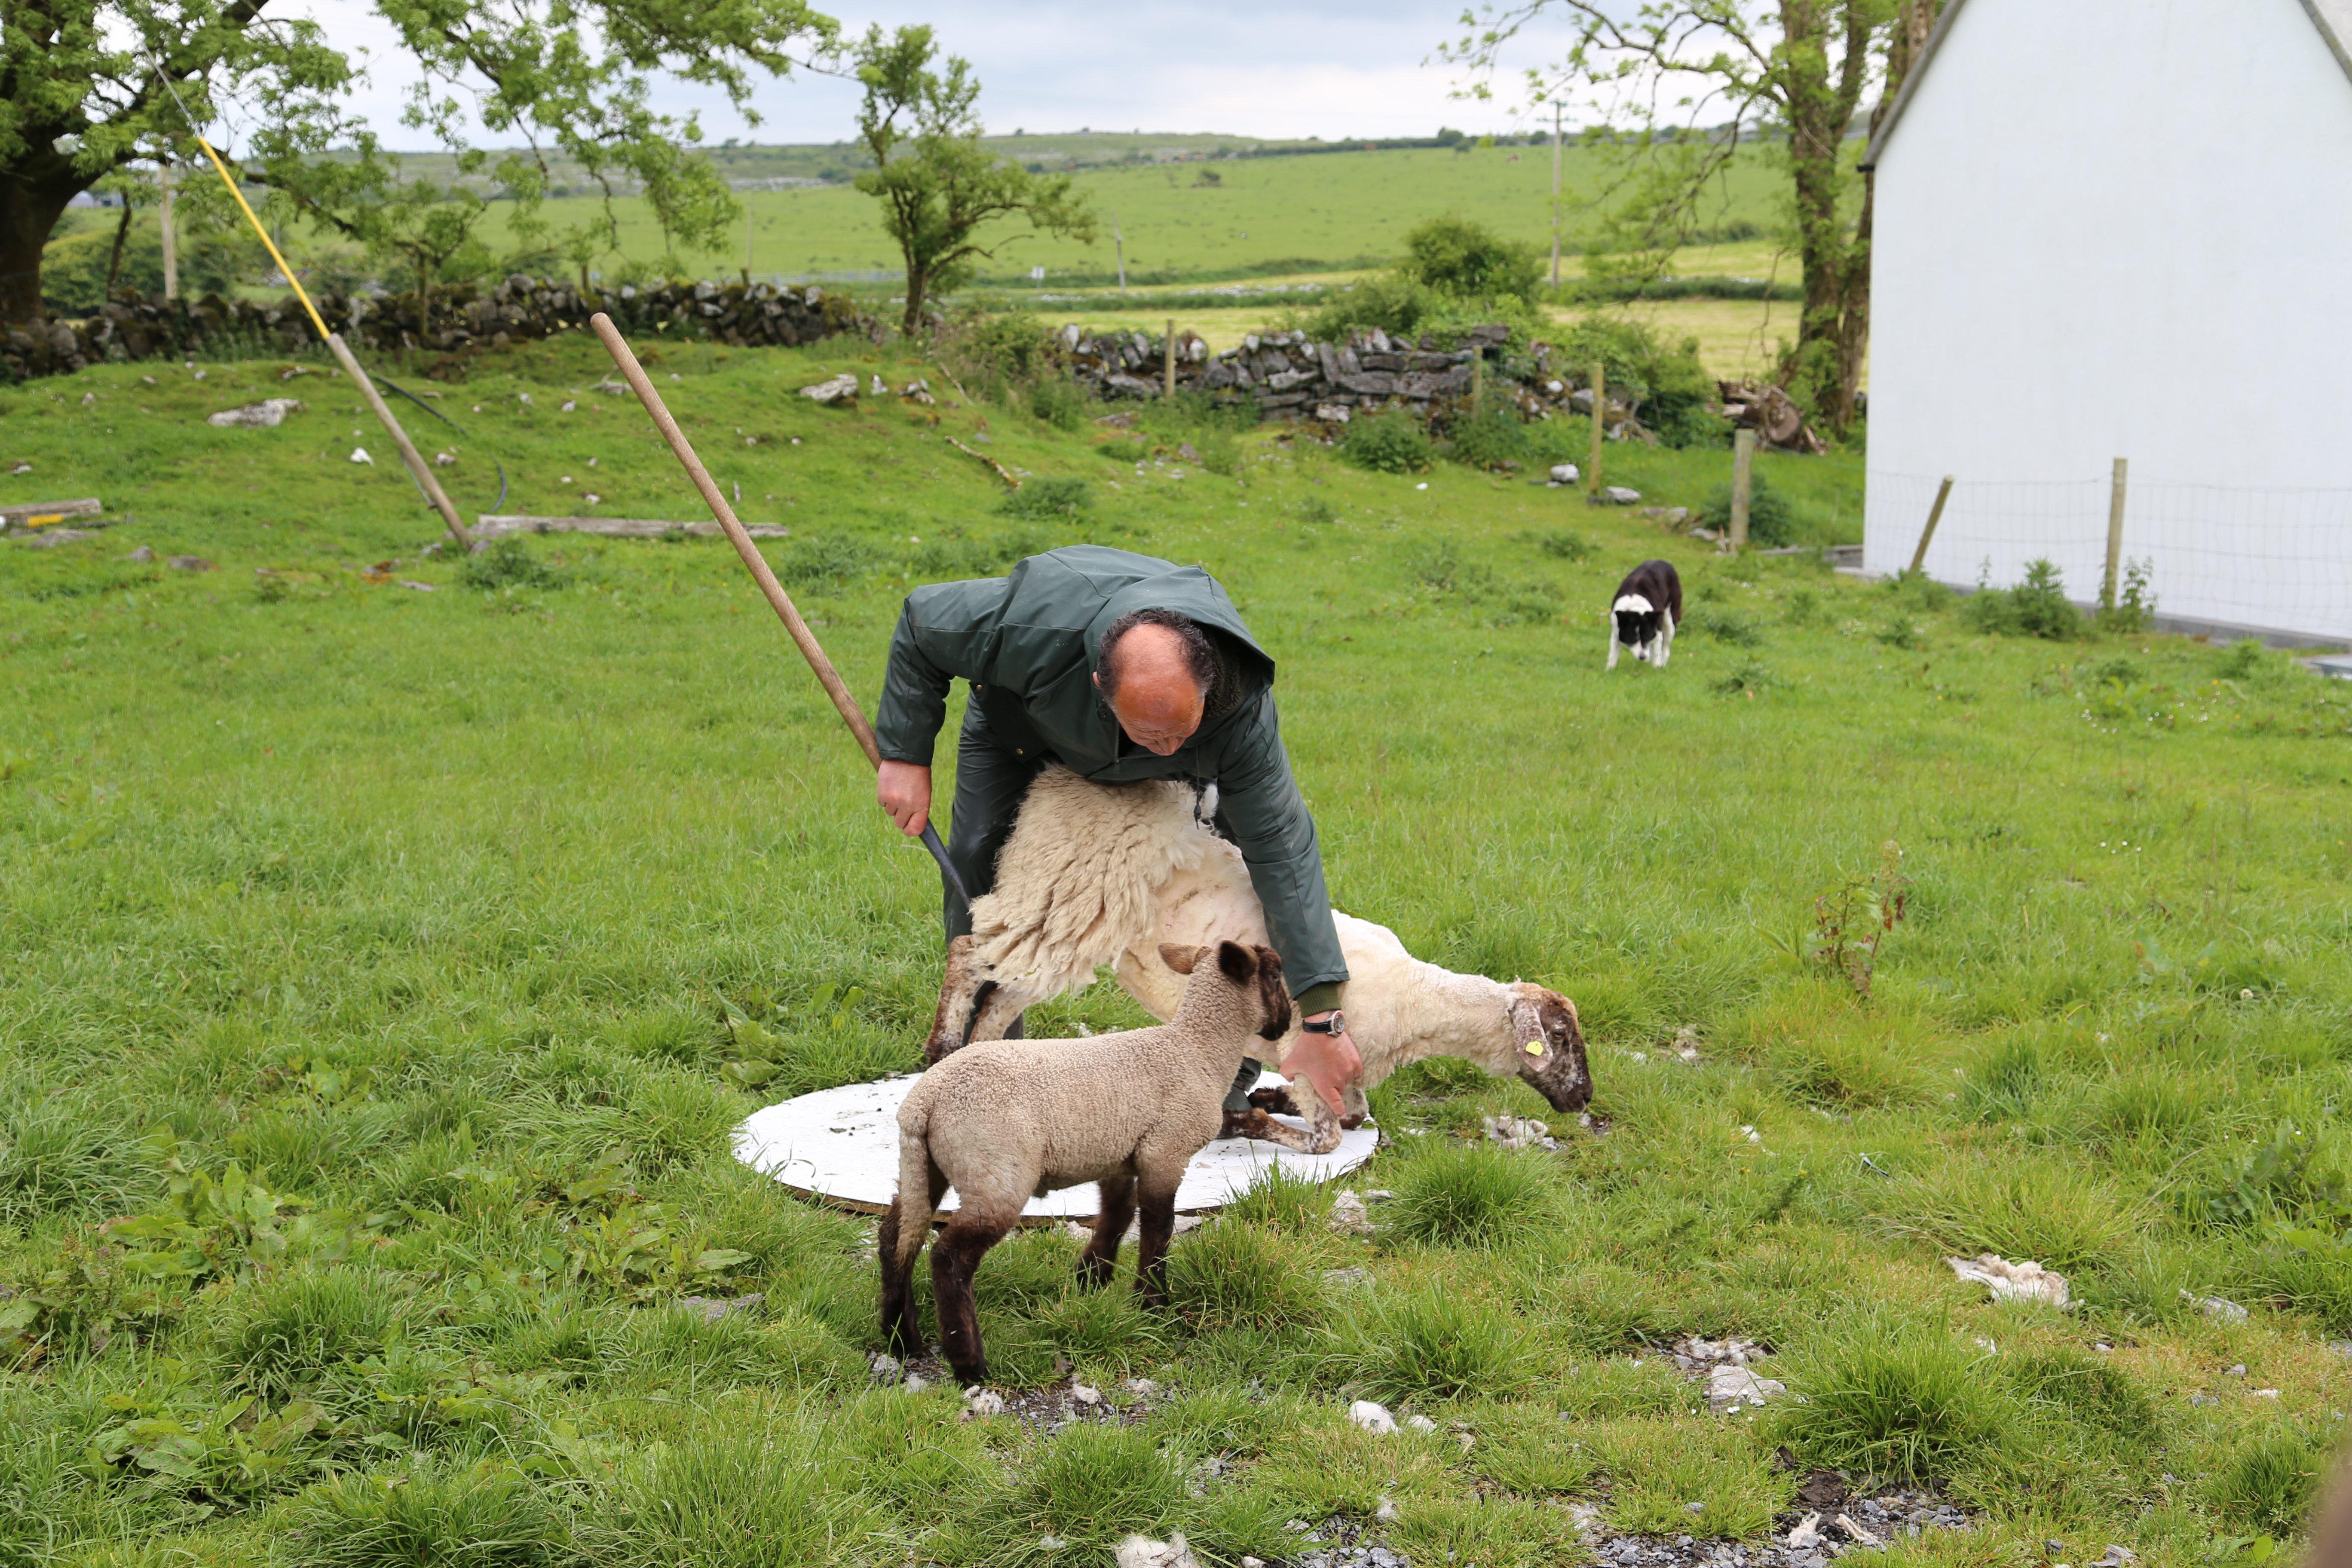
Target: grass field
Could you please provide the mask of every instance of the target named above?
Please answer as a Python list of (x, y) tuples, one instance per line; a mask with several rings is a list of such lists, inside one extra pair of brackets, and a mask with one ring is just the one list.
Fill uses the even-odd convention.
[[(1760, 1547), (1790, 1526), (1809, 1466), (1924, 1481), (1974, 1521), (1892, 1542), (1897, 1563), (2091, 1563), (2112, 1541), (2152, 1564), (2254, 1563), (2292, 1534), (2352, 1394), (2352, 1250), (2347, 1247), (2347, 702), (2280, 657), (2144, 637), (2059, 644), (1977, 637), (1940, 596), (1838, 579), (1805, 559), (1727, 561), (1562, 492), (1458, 468), (1375, 478), (1253, 435), (1234, 477), (1208, 475), (1118, 435), (1064, 434), (1007, 408), (823, 410), (792, 394), (824, 371), (914, 374), (919, 366), (839, 344), (832, 352), (666, 353), (651, 368), (750, 517), (794, 529), (768, 548), (855, 688), (870, 700), (903, 588), (1081, 536), (1210, 565), (1280, 663), (1286, 735), (1341, 902), (1453, 967), (1544, 980), (1581, 1004), (1604, 1132), (1559, 1126), (1557, 1152), (1480, 1144), (1481, 1114), (1549, 1115), (1526, 1089), (1433, 1065), (1383, 1089), (1374, 1237), (1327, 1229), (1328, 1191), (1276, 1188), (1176, 1244), (1173, 1313), (1069, 1288), (1076, 1244), (1047, 1232), (1007, 1243), (981, 1269), (984, 1331), (1008, 1388), (1103, 1387), (1118, 1421), (960, 1420), (956, 1390), (875, 1390), (871, 1223), (804, 1205), (731, 1162), (728, 1129), (782, 1096), (912, 1067), (937, 981), (936, 879), (878, 823), (866, 773), (723, 544), (547, 542), (468, 566), (419, 552), (436, 531), (336, 381), (298, 378), (308, 408), (275, 430), (213, 430), (205, 412), (288, 390), (282, 363), (92, 371), (0, 394), (0, 501), (98, 493), (142, 521), (46, 552), (0, 543), (0, 1284), (17, 1370), (0, 1375), (0, 1563), (479, 1566), (1103, 1562), (1124, 1531), (1184, 1530), (1207, 1561), (1297, 1558), (1290, 1521), (1350, 1521), (1419, 1565), (1585, 1563), (1574, 1527)], [(441, 405), (473, 427), (446, 474), (471, 508), (506, 461), (518, 509), (692, 516), (692, 496), (632, 410), (587, 391), (606, 367), (576, 340), (494, 358)], [(1692, 609), (1670, 668), (1601, 671), (1608, 589), (1650, 553), (1678, 561)], [(1661, 1348), (1685, 1333), (1753, 1337), (1801, 1402), (1715, 1416)], [(1815, 956), (1827, 907), (1854, 931), (1893, 840), (1908, 894), (1867, 986)], [(1988, 1249), (2066, 1271), (2081, 1309), (1991, 1305), (1939, 1261)], [(1024, 521), (946, 434), (1093, 497), (1078, 520)], [(1725, 477), (1723, 454), (1632, 451), (1611, 462), (1654, 500), (1696, 502)], [(1853, 468), (1767, 458), (1820, 534), (1853, 531)], [(1138, 1021), (1103, 985), (1032, 1022), (1038, 1034)], [(1438, 1430), (1373, 1437), (1343, 1418), (1358, 1395), (1433, 1417)], [(762, 1299), (713, 1321), (685, 1295)]]
[[(1077, 178), (1103, 216), (1102, 235), (1095, 246), (1027, 234), (1025, 225), (1003, 225), (996, 233), (1005, 242), (983, 271), (1000, 281), (1018, 279), (1042, 265), (1051, 284), (1110, 283), (1117, 279), (1109, 215), (1118, 216), (1130, 283), (1207, 280), (1382, 264), (1400, 253), (1403, 233), (1427, 217), (1453, 212), (1489, 224), (1508, 236), (1549, 247), (1550, 229), (1549, 148), (1492, 147), (1464, 150), (1400, 150), (1086, 170)], [(896, 270), (900, 258), (879, 225), (875, 200), (845, 185), (740, 194), (748, 211), (751, 269), (757, 273)], [(1710, 225), (1769, 222), (1779, 187), (1760, 153), (1735, 164), (1721, 211), (1709, 216)], [(621, 256), (649, 260), (661, 255), (661, 237), (642, 202), (622, 202)], [(746, 265), (740, 233), (721, 248), (682, 256), (691, 270), (730, 273)], [(1565, 157), (1566, 200), (1586, 194), (1598, 175), (1595, 153), (1570, 148)], [(589, 199), (561, 198), (546, 203), (546, 216), (560, 226)], [(484, 230), (494, 245), (503, 241), (501, 206)], [(1581, 226), (1572, 207), (1564, 220), (1572, 245)]]

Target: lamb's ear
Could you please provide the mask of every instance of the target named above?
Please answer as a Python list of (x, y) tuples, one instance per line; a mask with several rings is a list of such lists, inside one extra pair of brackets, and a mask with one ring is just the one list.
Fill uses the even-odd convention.
[(1245, 984), (1255, 979), (1258, 972), (1258, 963), (1255, 952), (1250, 949), (1229, 940), (1219, 943), (1217, 953), (1219, 968), (1228, 980), (1237, 985)]
[(1204, 947), (1163, 943), (1158, 949), (1161, 960), (1173, 973), (1188, 975), (1193, 971), (1200, 958), (1210, 950)]

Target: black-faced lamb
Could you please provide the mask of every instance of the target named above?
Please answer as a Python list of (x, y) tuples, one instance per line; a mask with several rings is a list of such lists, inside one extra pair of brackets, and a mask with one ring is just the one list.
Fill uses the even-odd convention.
[[(1174, 1015), (1182, 981), (1160, 960), (1162, 942), (1184, 949), (1223, 939), (1263, 945), (1270, 937), (1239, 848), (1213, 832), (1213, 795), (1197, 797), (1186, 784), (1160, 782), (1104, 785), (1052, 765), (1039, 773), (998, 862), (994, 890), (973, 902), (974, 932), (952, 942), (927, 1055), (935, 1062), (970, 1041), (998, 1039), (1024, 1007), (1086, 987), (1099, 965), (1111, 965), (1121, 987), (1156, 1018)], [(1563, 1113), (1581, 1110), (1592, 1090), (1576, 1007), (1568, 997), (1538, 984), (1456, 973), (1413, 958), (1389, 929), (1335, 911), (1335, 922), (1350, 974), (1342, 1003), (1365, 1069), (1337, 1116), (1311, 1091), (1256, 1110), (1239, 1131), (1296, 1149), (1327, 1153), (1366, 1112), (1364, 1093), (1409, 1063), (1436, 1055), (1465, 1058), (1496, 1076), (1517, 1076)], [(1289, 1109), (1309, 1122), (1305, 1133), (1265, 1116), (1265, 1109)], [(1279, 1068), (1297, 1036), (1295, 1029), (1259, 1058)]]
[(1175, 1196), (1189, 1161), (1220, 1131), (1223, 1099), (1245, 1056), (1287, 1031), (1294, 1011), (1273, 949), (1228, 942), (1164, 950), (1158, 955), (1171, 973), (1186, 976), (1172, 1024), (1073, 1040), (997, 1040), (975, 1045), (930, 1066), (900, 1107), (900, 1186), (878, 1232), (882, 1329), (895, 1349), (908, 1354), (922, 1344), (910, 1289), (912, 1271), (942, 1195), (952, 1186), (961, 1202), (932, 1248), (932, 1279), (944, 1355), (967, 1384), (987, 1380), (973, 1300), (972, 1280), (981, 1258), (1018, 1221), (1028, 1198), (1091, 1181), (1098, 1185), (1098, 1206), (1092, 1239), (1080, 1256), (1080, 1278), (1097, 1286), (1111, 1280), (1124, 1232), (1140, 1209), (1137, 1291), (1150, 1304), (1165, 1302), (1164, 1258), (1173, 1226)]
[(1664, 560), (1651, 560), (1634, 567), (1622, 582), (1612, 601), (1611, 640), (1606, 668), (1612, 670), (1617, 665), (1621, 647), (1632, 647), (1637, 661), (1646, 661), (1662, 669), (1668, 661), (1676, 627), (1683, 616), (1682, 590), (1675, 566)]

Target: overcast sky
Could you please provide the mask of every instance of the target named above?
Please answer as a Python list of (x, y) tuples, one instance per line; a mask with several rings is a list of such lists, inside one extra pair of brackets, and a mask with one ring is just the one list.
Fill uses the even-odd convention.
[[(933, 25), (946, 50), (970, 58), (984, 89), (980, 105), (991, 131), (1139, 130), (1328, 139), (1429, 135), (1444, 124), (1476, 132), (1513, 128), (1506, 105), (1450, 99), (1461, 74), (1442, 63), (1423, 64), (1454, 30), (1460, 5), (1445, 0), (1177, 0), (1123, 5), (1049, 0), (907, 0), (888, 11), (815, 4), (852, 30), (919, 22)], [(756, 97), (762, 124), (748, 128), (719, 95), (666, 82), (656, 100), (677, 112), (699, 108), (707, 137), (798, 142), (844, 141), (853, 132), (856, 87), (810, 74), (765, 84)], [(391, 33), (363, 0), (296, 0), (273, 14), (307, 13), (325, 24), (334, 43), (365, 60), (372, 79), (353, 98), (391, 146), (422, 145), (397, 118), (411, 72)]]

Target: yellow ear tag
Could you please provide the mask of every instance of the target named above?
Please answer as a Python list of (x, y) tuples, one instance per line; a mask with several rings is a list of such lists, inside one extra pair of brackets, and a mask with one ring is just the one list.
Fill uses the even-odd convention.
[(1545, 1053), (1545, 1047), (1541, 1042), (1531, 1040), (1524, 1047), (1526, 1053), (1532, 1057), (1542, 1057)]

